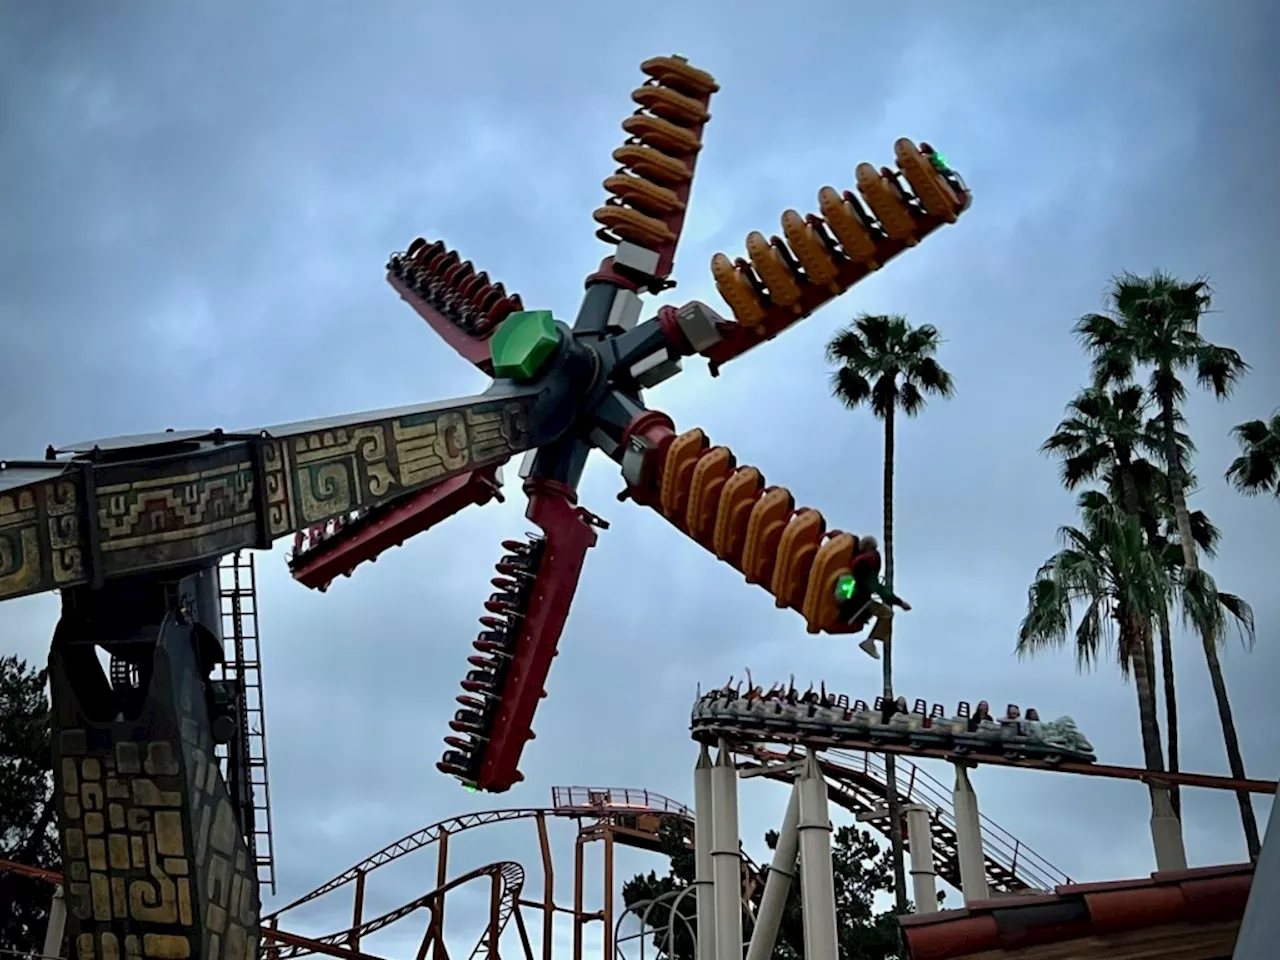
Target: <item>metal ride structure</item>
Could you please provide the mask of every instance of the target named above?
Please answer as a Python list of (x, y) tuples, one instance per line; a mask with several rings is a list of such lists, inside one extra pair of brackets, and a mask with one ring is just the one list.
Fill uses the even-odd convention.
[[(555, 917), (564, 916), (572, 923), (572, 958), (582, 960), (585, 932), (592, 923), (601, 923), (605, 956), (613, 955), (611, 936), (614, 930), (614, 854), (617, 845), (656, 852), (659, 848), (658, 830), (664, 819), (673, 818), (692, 826), (692, 810), (653, 791), (607, 787), (554, 787), (549, 807), (499, 809), (461, 815), (427, 826), (398, 840), (265, 917), (264, 938), (276, 938), (275, 928), (305, 905), (330, 898), (338, 891), (352, 886), (350, 927), (311, 941), (310, 946), (284, 944), (269, 949), (268, 960), (287, 960), (330, 949), (361, 952), (364, 939), (425, 909), (428, 913), (418, 957), (446, 960), (449, 954), (444, 944), (445, 893), (467, 882), (484, 877), (490, 878), (489, 921), (471, 957), (497, 957), (503, 932), (514, 926), (525, 960), (552, 958)], [(448, 863), (450, 844), (461, 833), (487, 825), (534, 820), (540, 853), (541, 890), (529, 890), (525, 868), (514, 862), (495, 863), (450, 879)], [(377, 869), (428, 848), (437, 850), (434, 888), (424, 895), (372, 919), (365, 916), (366, 882)], [(576, 822), (572, 878), (572, 903), (567, 906), (556, 903), (556, 879), (549, 823), (556, 818)], [(584, 871), (587, 847), (599, 843), (603, 868), (598, 910), (587, 908)], [(531, 909), (540, 913), (541, 943), (533, 945), (522, 911)], [(742, 883), (747, 896), (761, 871), (744, 860)]]
[[(897, 170), (860, 163), (855, 173), (857, 193), (825, 187), (817, 195), (821, 215), (782, 214), (782, 237), (750, 233), (745, 258), (712, 257), (712, 278), (735, 318), (726, 321), (702, 302), (663, 307), (640, 323), (641, 295), (668, 289), (711, 96), (719, 89), (713, 78), (678, 58), (661, 57), (641, 65), (649, 80), (631, 94), (639, 109), (622, 124), (628, 140), (612, 154), (620, 169), (603, 183), (611, 198), (594, 213), (601, 238), (616, 247), (591, 276), (572, 328), (544, 310), (525, 310), (520, 299), (439, 241), (416, 240), (389, 262), (388, 282), (459, 354), (496, 379), (489, 393), (515, 396), (530, 390), (538, 397), (521, 418), (524, 490), (529, 500), (527, 516), (540, 530), (531, 540), (506, 542), (465, 679), (440, 769), (483, 791), (504, 792), (521, 779), (518, 767), (585, 559), (605, 522), (577, 504), (576, 489), (590, 451), (597, 448), (620, 464), (625, 487), (620, 497), (653, 508), (671, 524), (803, 616), (810, 633), (856, 633), (866, 626), (881, 561), (873, 540), (830, 529), (819, 511), (797, 506), (787, 488), (768, 485), (759, 468), (739, 465), (730, 449), (711, 445), (701, 429), (678, 434), (669, 416), (644, 406), (642, 393), (680, 372), (682, 356), (703, 355), (712, 371), (774, 337), (967, 209), (971, 198), (963, 182), (930, 146), (899, 139), (894, 148)], [(467, 504), (490, 495), (495, 479), (466, 457), (467, 433), (459, 421), (455, 474), (445, 483), (392, 505), (319, 521), (296, 539), (292, 571), (299, 582), (318, 589)], [(850, 596), (836, 595), (841, 578), (856, 585)]]
[[(266, 960), (292, 960), (313, 955), (352, 960), (376, 960), (365, 941), (381, 932), (404, 923), (423, 929), (417, 956), (422, 960), (450, 960), (445, 935), (447, 894), (473, 883), (486, 884), (489, 892), (486, 923), (468, 956), (480, 960), (496, 960), (505, 942), (514, 941), (525, 960), (553, 960), (555, 917), (566, 917), (572, 925), (572, 960), (583, 960), (585, 932), (599, 922), (606, 956), (614, 954), (614, 857), (617, 846), (659, 852), (658, 830), (665, 819), (675, 818), (692, 830), (692, 812), (682, 804), (646, 789), (568, 786), (552, 788), (551, 804), (545, 807), (494, 809), (451, 817), (404, 836), (265, 917), (260, 955)], [(534, 821), (540, 854), (541, 888), (535, 891), (526, 867), (514, 861), (499, 861), (451, 876), (450, 846), (459, 836), (477, 829), (517, 821)], [(368, 916), (364, 907), (371, 877), (382, 867), (428, 849), (436, 850), (434, 882), (427, 892), (376, 916)], [(281, 927), (299, 919), (299, 909), (320, 902), (330, 902), (349, 887), (351, 925), (327, 935), (307, 938)], [(575, 823), (571, 904), (557, 903), (553, 842), (549, 825), (555, 819)], [(587, 847), (599, 844), (603, 868), (598, 908), (588, 907), (585, 874)], [(744, 856), (741, 865), (741, 895), (746, 902), (757, 899), (763, 882), (762, 870)], [(0, 860), (1, 869), (61, 887), (65, 879), (60, 872)], [(58, 921), (51, 921), (46, 956), (57, 957), (61, 940)], [(539, 916), (540, 941), (535, 944), (525, 920), (530, 909)]]
[[(615, 913), (614, 851), (618, 845), (660, 853), (658, 831), (664, 819), (675, 818), (696, 838), (693, 810), (653, 791), (611, 787), (553, 787), (550, 806), (479, 811), (442, 820), (400, 838), (265, 917), (261, 955), (267, 960), (285, 960), (314, 955), (360, 960), (371, 956), (368, 940), (381, 931), (406, 925), (422, 930), (418, 956), (444, 960), (449, 956), (445, 935), (446, 900), (449, 892), (476, 882), (488, 886), (487, 922), (469, 955), (480, 959), (513, 947), (527, 959), (552, 960), (554, 931), (547, 917), (565, 917), (572, 925), (572, 958), (582, 960), (586, 930), (598, 921), (605, 955), (628, 956), (627, 942), (653, 937), (651, 924), (629, 935), (621, 928), (628, 913), (642, 915), (647, 903)], [(541, 890), (532, 890), (529, 870), (515, 861), (501, 861), (451, 876), (449, 866), (450, 846), (460, 834), (484, 827), (518, 821), (535, 823), (540, 854)], [(992, 888), (1012, 893), (1071, 880), (988, 820), (984, 840)], [(371, 877), (381, 868), (430, 848), (437, 854), (429, 891), (375, 917), (365, 910)], [(858, 815), (883, 802), (884, 772), (864, 756), (846, 766), (824, 761), (822, 767), (831, 785), (831, 800)], [(947, 869), (946, 801), (928, 775), (908, 763), (902, 765), (904, 801), (935, 806), (935, 853), (942, 878), (959, 887), (958, 876)], [(350, 925), (324, 936), (305, 937), (290, 931), (303, 919), (299, 911), (315, 903), (331, 903), (350, 889)], [(553, 843), (548, 825), (555, 819), (575, 822), (571, 904), (557, 904)], [(765, 872), (740, 850), (740, 888), (744, 911), (758, 912), (766, 882)], [(599, 844), (603, 869), (597, 909), (589, 906), (584, 873), (588, 847)], [(0, 871), (12, 871), (62, 888), (62, 873), (0, 860)], [(769, 762), (769, 776), (786, 780), (788, 774), (775, 772), (782, 756), (759, 748), (741, 755), (743, 769)], [(60, 922), (52, 922), (47, 956), (58, 955)], [(524, 910), (539, 916), (540, 941), (528, 930)], [(888, 822), (881, 818), (872, 824), (885, 833)], [(59, 895), (54, 910), (64, 909)], [(228, 569), (224, 582), (234, 582)]]
[[(1000, 724), (962, 702), (953, 718), (922, 700), (909, 712), (903, 700), (869, 709), (865, 703), (811, 689), (800, 695), (793, 684), (746, 690), (732, 684), (697, 697), (691, 715), (691, 733), (701, 745), (694, 773), (697, 821), (712, 826), (696, 835), (696, 886), (710, 896), (697, 898), (697, 960), (742, 960), (743, 916), (724, 865), (737, 843), (738, 777), (761, 776), (794, 784), (746, 951), (746, 960), (765, 960), (772, 955), (781, 915), (799, 862), (806, 957), (838, 956), (828, 803), (833, 800), (884, 831), (887, 807), (867, 804), (858, 794), (859, 771), (851, 765), (830, 762), (837, 750), (863, 752), (865, 771), (871, 751), (949, 760), (956, 772), (952, 814), (945, 816), (941, 805), (901, 796), (917, 913), (936, 911), (936, 874), (958, 884), (967, 905), (1000, 894), (1053, 892), (1008, 881), (985, 833), (968, 770), (982, 763), (1131, 780), (1276, 794), (1278, 783), (1179, 772), (1175, 774), (1099, 764), (1069, 718), (1041, 726), (1038, 718), (1024, 719), (1013, 704)], [(1157, 815), (1153, 813), (1152, 830), (1160, 858)], [(786, 754), (769, 749), (770, 745), (786, 746)], [(719, 747), (713, 764), (709, 751), (711, 746)]]
[[(443, 768), (485, 791), (504, 791), (521, 779), (517, 769), (586, 555), (604, 522), (576, 503), (575, 489), (590, 450), (599, 448), (621, 465), (626, 496), (649, 508), (804, 616), (810, 632), (853, 633), (865, 628), (880, 561), (872, 541), (827, 528), (825, 519), (694, 430), (678, 435), (670, 418), (643, 405), (642, 391), (679, 372), (681, 356), (706, 356), (712, 371), (778, 334), (968, 208), (970, 196), (958, 175), (927, 144), (895, 143), (896, 169), (859, 164), (854, 191), (820, 190), (821, 216), (784, 212), (781, 237), (747, 236), (747, 259), (712, 258), (712, 275), (734, 319), (695, 301), (639, 323), (641, 295), (667, 289), (715, 81), (680, 58), (656, 57), (641, 66), (649, 78), (636, 92), (606, 204), (595, 212), (602, 239), (616, 247), (591, 277), (572, 328), (545, 311), (525, 311), (520, 300), (441, 244), (416, 241), (389, 262), (388, 281), (448, 344), (494, 378), (486, 392), (466, 398), (245, 430), (171, 430), (47, 448), (43, 461), (0, 460), (0, 600), (57, 590), (63, 602), (49, 657), (58, 820), (72, 939), (79, 960), (151, 954), (234, 960), (252, 955), (258, 942), (263, 798), (251, 796), (265, 762), (251, 729), (256, 654), (246, 653), (228, 670), (219, 566), (223, 559), (295, 535), (293, 574), (315, 588), (461, 509), (500, 496), (500, 466), (528, 453), (522, 475), (537, 538), (508, 544), (465, 688)], [(852, 574), (860, 590), (842, 601), (833, 588)]]

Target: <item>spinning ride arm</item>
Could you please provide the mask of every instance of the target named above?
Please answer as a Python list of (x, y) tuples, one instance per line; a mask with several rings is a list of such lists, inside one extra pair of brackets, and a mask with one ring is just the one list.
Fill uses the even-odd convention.
[(496, 564), (495, 591), (485, 604), (486, 614), (480, 618), (483, 629), (472, 645), (478, 653), (467, 658), (472, 668), (462, 682), (463, 693), (456, 698), (461, 707), (449, 725), (457, 735), (444, 738), (448, 748), (437, 768), (482, 791), (503, 792), (524, 778), (517, 768), (526, 742), (534, 738), (531, 724), (539, 702), (546, 694), (545, 686), (576, 589), (587, 550), (597, 543), (596, 529), (606, 524), (578, 505), (572, 489), (555, 481), (531, 477), (524, 487), (530, 498), (526, 516), (543, 531), (526, 541), (507, 540), (502, 546), (508, 551)]
[(731, 309), (737, 322), (720, 321), (718, 343), (693, 349), (710, 359), (712, 375), (725, 363), (784, 331), (944, 224), (955, 222), (973, 199), (962, 179), (930, 145), (900, 138), (894, 148), (898, 171), (861, 162), (854, 173), (858, 195), (826, 186), (818, 192), (819, 215), (785, 211), (781, 217), (782, 237), (751, 232), (746, 239), (747, 259), (715, 254), (710, 265), (717, 289)]
[(235, 550), (268, 547), (276, 538), (394, 504), (430, 486), (456, 492), (477, 476), (495, 485), (495, 469), (514, 455), (554, 439), (568, 426), (554, 411), (561, 404), (556, 385), (548, 380), (522, 385), (502, 381), (487, 393), (457, 401), (420, 405), (232, 433), (219, 430), (176, 432), (94, 441), (47, 451), (45, 461), (0, 461), (0, 600), (206, 563)]
[[(676, 436), (671, 419), (659, 411), (647, 411), (630, 423), (624, 433), (625, 451), (620, 458), (630, 498), (657, 511), (680, 531), (744, 574), (747, 582), (761, 585), (774, 596), (777, 608), (790, 607), (804, 616), (808, 633), (846, 634), (859, 632), (869, 620), (869, 589), (877, 584), (881, 561), (874, 540), (827, 527), (825, 517), (815, 509), (797, 506), (788, 488), (768, 485), (760, 469), (740, 465), (727, 447), (712, 446), (700, 428)], [(842, 595), (841, 586), (851, 581), (860, 587), (848, 595)]]

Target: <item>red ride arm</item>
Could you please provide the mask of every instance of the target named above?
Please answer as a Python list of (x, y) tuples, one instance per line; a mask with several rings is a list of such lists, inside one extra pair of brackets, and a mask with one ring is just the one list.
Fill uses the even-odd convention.
[(475, 782), (476, 789), (502, 793), (524, 778), (517, 768), (526, 742), (533, 738), (532, 721), (540, 700), (546, 695), (545, 684), (574, 597), (587, 550), (596, 544), (598, 520), (578, 505), (571, 490), (551, 481), (530, 480), (525, 488), (530, 500), (526, 516), (544, 531), (546, 544), (528, 609), (525, 614), (510, 667), (503, 686), (491, 734)]

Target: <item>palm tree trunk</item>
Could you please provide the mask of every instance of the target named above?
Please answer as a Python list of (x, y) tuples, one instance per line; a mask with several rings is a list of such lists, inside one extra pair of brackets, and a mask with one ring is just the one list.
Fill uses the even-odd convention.
[[(897, 785), (895, 755), (887, 752), (884, 756), (886, 775), (887, 804), (890, 828), (889, 834), (893, 867), (895, 903), (898, 914), (906, 914), (908, 907), (901, 814)], [(895, 411), (890, 409), (885, 419), (883, 476), (883, 580), (889, 591), (893, 591), (894, 563), (893, 520), (893, 497), (895, 442)], [(890, 628), (882, 643), (883, 695), (887, 704), (894, 699), (892, 675), (892, 642), (893, 624), (890, 620)]]
[(1127, 633), (1128, 637), (1122, 637), (1122, 643), (1129, 652), (1130, 663), (1137, 695), (1142, 745), (1146, 770), (1164, 772), (1164, 760), (1153, 683), (1153, 675), (1150, 669), (1150, 625), (1145, 619), (1134, 615), (1125, 615), (1122, 625), (1122, 632)]
[[(1233, 778), (1244, 779), (1246, 775), (1225, 681), (1218, 655), (1216, 637), (1202, 638), (1202, 643), (1221, 722), (1229, 765)], [(1247, 851), (1251, 859), (1256, 860), (1260, 852), (1261, 844), (1257, 822), (1249, 791), (1240, 790), (1236, 793), (1246, 840)]]
[[(1167, 768), (1170, 773), (1179, 772), (1178, 710), (1177, 705), (1171, 628), (1167, 606), (1162, 606), (1158, 609), (1161, 653), (1162, 681), (1165, 705), (1167, 745)], [(1175, 813), (1180, 817), (1180, 788), (1175, 784), (1170, 787), (1170, 801)]]
[[(1176, 438), (1175, 403), (1173, 395), (1167, 390), (1160, 395), (1162, 424), (1171, 498), (1175, 513), (1180, 544), (1183, 554), (1185, 575), (1194, 578), (1199, 574), (1198, 556), (1192, 533), (1183, 480), (1183, 466)], [(1246, 774), (1226, 685), (1217, 651), (1218, 636), (1203, 636), (1202, 641), (1223, 733), (1229, 768), (1234, 779), (1244, 779)], [(1236, 792), (1249, 857), (1256, 859), (1260, 851), (1261, 841), (1249, 791)], [(1171, 370), (1166, 372), (1165, 382), (1171, 381)]]

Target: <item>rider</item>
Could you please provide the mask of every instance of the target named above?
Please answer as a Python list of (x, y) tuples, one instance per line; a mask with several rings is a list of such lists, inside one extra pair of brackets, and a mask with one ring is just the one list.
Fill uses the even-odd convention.
[(854, 558), (851, 571), (854, 582), (853, 592), (847, 597), (840, 600), (839, 614), (842, 622), (857, 625), (872, 617), (877, 618), (872, 631), (859, 645), (871, 658), (880, 659), (875, 645), (876, 641), (884, 642), (889, 637), (894, 606), (910, 611), (910, 605), (894, 594), (879, 578), (881, 561), (876, 538), (866, 535), (859, 540), (857, 554)]

